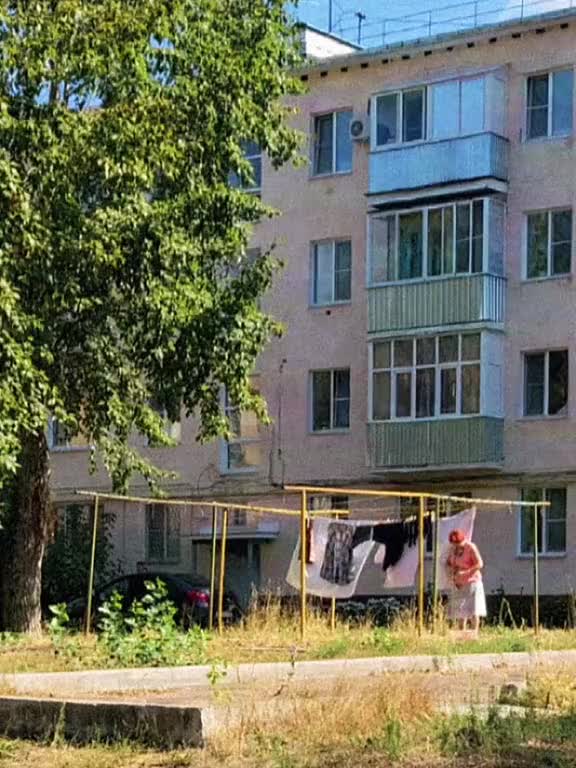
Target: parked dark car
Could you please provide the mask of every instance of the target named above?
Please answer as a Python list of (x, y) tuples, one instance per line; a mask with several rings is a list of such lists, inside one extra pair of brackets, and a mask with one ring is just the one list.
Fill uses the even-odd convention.
[[(153, 572), (125, 574), (99, 586), (94, 592), (93, 603), (93, 622), (97, 623), (99, 615), (98, 609), (116, 590), (123, 598), (123, 606), (127, 612), (134, 600), (142, 598), (146, 593), (145, 582), (159, 579), (165, 584), (168, 594), (168, 598), (177, 608), (176, 621), (186, 627), (197, 625), (204, 627), (209, 626), (210, 584), (204, 577), (192, 574), (172, 574)], [(238, 599), (233, 593), (228, 591), (224, 593), (223, 618), (228, 623), (238, 620), (242, 613)], [(87, 605), (87, 597), (80, 597), (68, 602), (67, 609), (71, 623), (76, 625), (84, 623)], [(214, 624), (216, 624), (218, 603), (218, 595), (216, 591), (214, 602)]]

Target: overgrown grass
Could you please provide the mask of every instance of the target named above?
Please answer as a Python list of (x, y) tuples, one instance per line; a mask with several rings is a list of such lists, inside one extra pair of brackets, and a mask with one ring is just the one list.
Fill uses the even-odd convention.
[[(87, 638), (80, 634), (61, 632), (32, 637), (0, 634), (0, 673), (77, 670), (145, 665), (219, 663), (232, 664), (263, 661), (287, 661), (405, 655), (422, 655), (447, 656), (460, 653), (503, 653), (523, 651), (576, 649), (576, 632), (561, 630), (542, 630), (538, 639), (529, 628), (487, 627), (482, 630), (478, 639), (466, 639), (452, 632), (441, 616), (438, 620), (434, 632), (429, 629), (419, 638), (414, 613), (406, 610), (388, 627), (375, 627), (368, 621), (351, 623), (338, 619), (333, 630), (326, 611), (311, 609), (308, 617), (306, 642), (300, 642), (298, 613), (281, 605), (279, 600), (269, 599), (265, 604), (250, 612), (242, 623), (225, 628), (222, 637), (215, 633), (203, 635), (200, 642), (192, 642), (193, 638), (164, 631), (163, 620), (156, 619), (155, 633), (148, 638), (146, 626), (141, 632), (138, 653), (134, 653), (135, 637), (129, 633), (122, 641), (131, 653), (120, 653), (113, 643), (98, 642), (95, 635)], [(161, 653), (151, 647), (153, 643), (164, 649), (167, 636), (179, 653)]]
[(341, 684), (324, 691), (288, 691), (277, 711), (254, 705), (244, 707), (242, 719), (209, 743), (205, 750), (181, 750), (163, 753), (122, 745), (116, 747), (96, 746), (76, 748), (59, 745), (34, 745), (17, 742), (0, 741), (0, 765), (4, 768), (23, 768), (34, 764), (48, 768), (225, 768), (431, 768), (572, 768), (576, 763), (576, 713), (571, 707), (548, 716), (531, 709), (524, 715), (502, 715), (495, 709), (483, 714), (473, 710), (466, 714), (442, 716), (435, 713), (431, 696), (400, 677), (388, 676), (376, 683), (353, 686)]

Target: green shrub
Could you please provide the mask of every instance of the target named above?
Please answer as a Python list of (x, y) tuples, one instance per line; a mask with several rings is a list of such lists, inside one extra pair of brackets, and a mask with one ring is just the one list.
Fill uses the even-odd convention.
[(167, 599), (167, 589), (161, 580), (145, 582), (146, 594), (141, 600), (134, 600), (126, 616), (123, 611), (122, 597), (116, 592), (100, 609), (101, 617), (100, 624), (101, 632), (98, 639), (99, 644), (111, 660), (123, 666), (153, 666), (187, 664), (200, 664), (206, 662), (207, 635), (201, 628), (195, 627), (184, 633), (175, 622), (176, 607)]

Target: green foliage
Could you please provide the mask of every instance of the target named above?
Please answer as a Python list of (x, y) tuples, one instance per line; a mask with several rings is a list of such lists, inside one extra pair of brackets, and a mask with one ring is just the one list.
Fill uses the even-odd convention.
[(49, 606), (52, 617), (48, 625), (49, 636), (56, 655), (60, 655), (69, 660), (77, 659), (81, 655), (82, 651), (81, 645), (79, 637), (70, 632), (69, 625), (69, 617), (65, 603), (64, 603)]
[(376, 653), (380, 655), (401, 655), (405, 652), (406, 644), (405, 640), (392, 631), (384, 627), (374, 627), (368, 639), (368, 647), (373, 648)]
[[(60, 516), (53, 543), (48, 547), (43, 566), (43, 591), (45, 603), (49, 605), (87, 594), (92, 542), (91, 516), (89, 506), (74, 503), (59, 511)], [(98, 535), (96, 540), (95, 573), (96, 583), (102, 583), (114, 577), (115, 569), (113, 554), (112, 530), (115, 518), (114, 514), (105, 507), (100, 510)]]
[(200, 414), (202, 439), (228, 433), (219, 397), (223, 384), (237, 405), (266, 418), (264, 402), (250, 389), (249, 379), (256, 357), (278, 325), (261, 311), (258, 299), (270, 284), (276, 261), (268, 251), (252, 262), (245, 257), (252, 224), (273, 213), (256, 197), (229, 186), (230, 172), (247, 181), (252, 171), (242, 154), (242, 139), (257, 141), (275, 168), (294, 157), (299, 138), (284, 122), (289, 111), (282, 99), (299, 88), (288, 71), (297, 63), (295, 35), (282, 0), (55, 0), (22, 4), (6, 0), (0, 3), (0, 442), (0, 480), (16, 472), (24, 436), (42, 432), (51, 412), (71, 431), (86, 435), (119, 489), (137, 472), (153, 485), (162, 475), (128, 440), (136, 429), (153, 444), (168, 444), (161, 417), (148, 405), (153, 399), (173, 419), (183, 410)]
[(188, 664), (200, 664), (206, 662), (207, 636), (202, 629), (196, 626), (183, 633), (177, 625), (175, 619), (176, 608), (167, 598), (167, 590), (162, 581), (146, 582), (146, 595), (140, 600), (135, 600), (125, 616), (123, 611), (122, 598), (116, 591), (100, 609), (101, 614), (99, 643), (113, 663), (123, 666), (154, 666)]

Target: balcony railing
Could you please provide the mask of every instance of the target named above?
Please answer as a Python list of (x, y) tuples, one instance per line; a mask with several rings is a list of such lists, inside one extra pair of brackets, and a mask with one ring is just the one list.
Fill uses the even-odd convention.
[(503, 462), (503, 420), (498, 418), (478, 416), (471, 417), (404, 422), (398, 421), (368, 423), (368, 446), (370, 466), (374, 469), (425, 469), (447, 466), (497, 466)]
[(471, 323), (503, 324), (505, 308), (505, 278), (489, 274), (468, 274), (411, 282), (398, 282), (368, 289), (368, 333), (377, 333)]
[(380, 194), (485, 178), (493, 178), (505, 181), (508, 177), (508, 141), (500, 136), (489, 132), (452, 139), (404, 145), (371, 153), (369, 164), (369, 194)]

